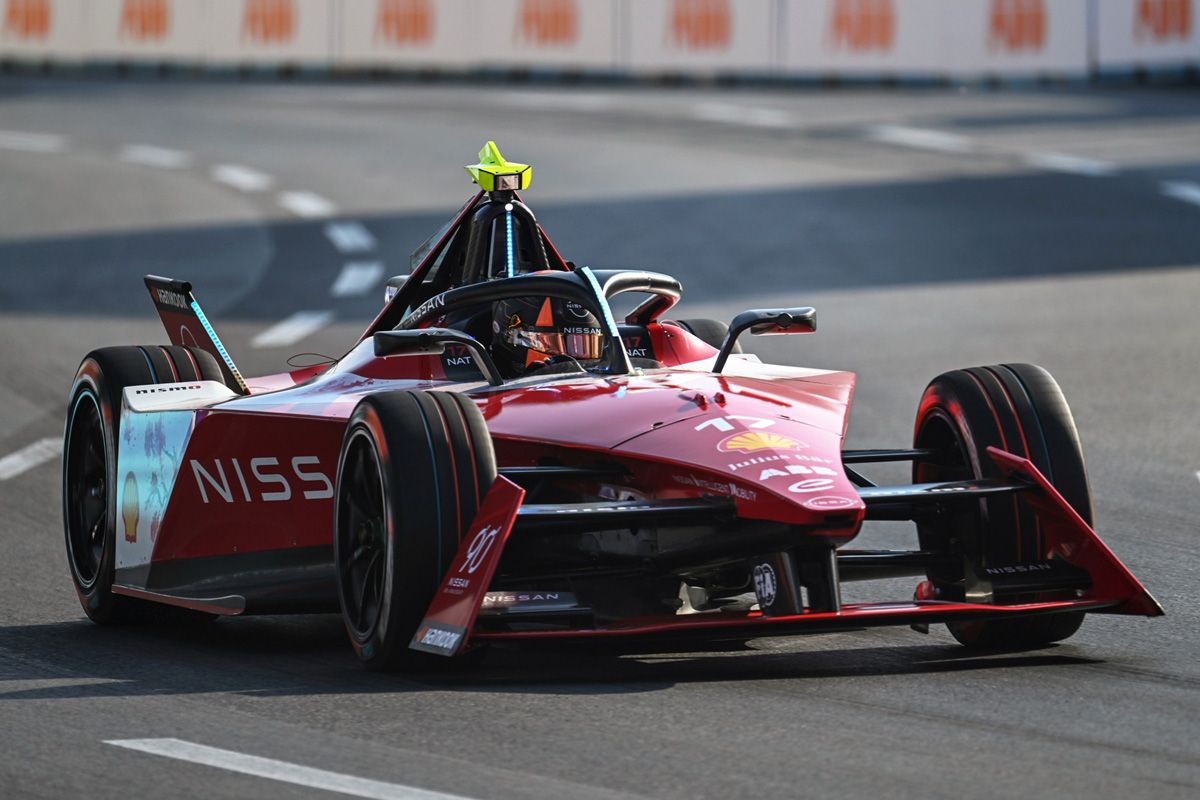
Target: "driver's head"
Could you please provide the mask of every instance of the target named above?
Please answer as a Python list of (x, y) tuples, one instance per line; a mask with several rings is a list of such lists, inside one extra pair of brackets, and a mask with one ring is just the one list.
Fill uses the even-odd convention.
[(584, 367), (596, 365), (603, 356), (604, 338), (599, 320), (581, 305), (561, 299), (531, 297), (500, 301), (494, 306), (492, 352), (499, 369), (508, 377), (519, 377), (558, 357), (570, 356)]

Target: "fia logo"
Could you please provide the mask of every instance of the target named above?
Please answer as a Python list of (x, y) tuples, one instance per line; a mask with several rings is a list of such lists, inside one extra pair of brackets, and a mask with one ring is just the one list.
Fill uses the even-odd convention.
[(1044, 0), (992, 0), (989, 28), (988, 43), (990, 47), (1016, 51), (1026, 50), (1039, 51), (1043, 49), (1046, 35), (1047, 17)]
[(143, 41), (160, 40), (167, 36), (170, 26), (170, 9), (168, 0), (124, 0), (122, 8), (119, 31), (119, 37)]
[(833, 46), (846, 48), (853, 51), (890, 50), (894, 41), (895, 27), (895, 13), (892, 0), (835, 0), (830, 17), (830, 36)]
[(704, 50), (727, 49), (731, 43), (733, 23), (729, 0), (674, 0), (669, 23), (669, 41), (678, 48), (686, 50)]
[(755, 594), (761, 608), (765, 610), (774, 604), (777, 593), (777, 580), (775, 571), (769, 563), (763, 563), (754, 567), (752, 574)]
[(52, 30), (52, 10), (50, 0), (7, 0), (3, 33), (22, 39), (46, 39)]
[(374, 40), (396, 45), (429, 43), (432, 39), (434, 28), (435, 10), (430, 0), (379, 0), (377, 7)]

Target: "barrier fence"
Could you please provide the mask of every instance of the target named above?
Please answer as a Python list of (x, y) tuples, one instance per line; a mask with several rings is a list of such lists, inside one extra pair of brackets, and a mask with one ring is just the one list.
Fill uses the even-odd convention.
[(15, 63), (169, 65), (205, 68), (251, 67), (465, 71), (542, 69), (650, 76), (662, 75), (966, 80), (992, 77), (1075, 77), (1141, 69), (1196, 68), (1200, 63), (1199, 0), (1, 0), (0, 59)]

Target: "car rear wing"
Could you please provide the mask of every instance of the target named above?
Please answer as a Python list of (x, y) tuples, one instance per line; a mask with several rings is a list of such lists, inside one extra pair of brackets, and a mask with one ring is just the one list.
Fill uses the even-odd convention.
[(213, 355), (220, 366), (227, 385), (242, 394), (250, 394), (246, 382), (192, 293), (191, 283), (148, 274), (144, 280), (153, 302), (172, 344), (198, 348)]

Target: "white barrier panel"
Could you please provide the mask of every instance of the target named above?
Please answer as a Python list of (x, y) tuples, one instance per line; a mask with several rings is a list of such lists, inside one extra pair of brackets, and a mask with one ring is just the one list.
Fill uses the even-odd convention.
[(207, 35), (209, 61), (216, 64), (327, 65), (333, 62), (335, 30), (334, 25), (333, 0), (209, 0)]
[(772, 0), (624, 0), (622, 12), (628, 37), (622, 65), (637, 73), (672, 72), (706, 75), (741, 71), (752, 74), (764, 74), (774, 69), (777, 44), (776, 5)]
[(1200, 29), (1196, 20), (1200, 11), (1200, 0), (1099, 0), (1096, 23), (1097, 45), (1096, 53), (1098, 68), (1200, 64)]
[(199, 63), (205, 54), (205, 27), (208, 3), (197, 0), (89, 0), (88, 56), (103, 60), (148, 60)]
[(337, 56), (339, 64), (358, 67), (369, 66), (464, 67), (472, 57), (472, 0), (339, 0), (338, 11), (340, 33)]
[(472, 44), (483, 66), (509, 66), (546, 65), (600, 69), (616, 68), (618, 34), (617, 21), (617, 0), (485, 0), (476, 4), (474, 38)]
[(956, 0), (946, 6), (947, 34), (950, 42), (949, 61), (955, 75), (968, 78), (983, 75), (1055, 74), (1084, 75), (1088, 70), (1088, 4), (1079, 0)]
[(782, 7), (785, 34), (780, 66), (785, 73), (812, 74), (843, 74), (868, 73), (874, 75), (900, 73), (944, 77), (950, 73), (950, 42), (947, 32), (947, 5), (945, 0), (784, 0)]
[(57, 62), (70, 63), (81, 61), (85, 51), (85, 33), (84, 0), (0, 0), (3, 16), (0, 26), (0, 57), (24, 60), (53, 60)]

